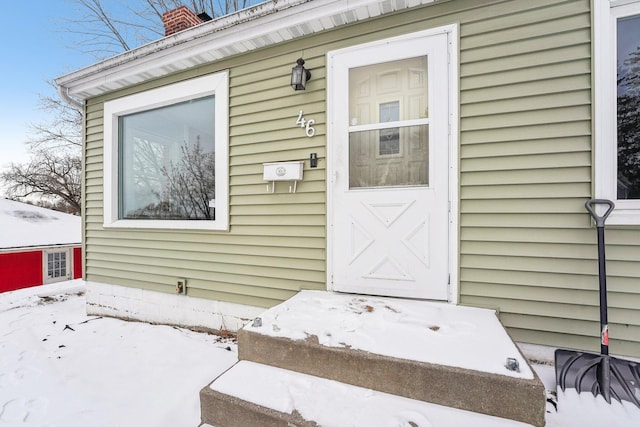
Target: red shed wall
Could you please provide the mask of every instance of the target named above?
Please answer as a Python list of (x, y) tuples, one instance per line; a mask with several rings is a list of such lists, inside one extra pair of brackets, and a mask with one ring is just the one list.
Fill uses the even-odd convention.
[(82, 278), (82, 249), (79, 247), (75, 247), (77, 248), (73, 248), (73, 278), (75, 279)]
[(43, 284), (43, 270), (42, 261), (43, 259), (42, 250), (37, 251), (21, 252), (0, 254), (0, 293)]

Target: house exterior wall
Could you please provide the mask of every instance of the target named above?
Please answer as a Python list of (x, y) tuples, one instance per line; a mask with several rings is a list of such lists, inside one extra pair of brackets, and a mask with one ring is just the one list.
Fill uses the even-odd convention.
[[(278, 186), (274, 195), (266, 192), (266, 182), (262, 181), (262, 162), (308, 158), (309, 149), (324, 157), (324, 136), (318, 136), (309, 143), (305, 135), (292, 126), (298, 113), (298, 104), (293, 112), (288, 79), (291, 68), (289, 58), (280, 57), (257, 64), (247, 64), (236, 69), (235, 61), (227, 61), (215, 67), (199, 69), (197, 76), (229, 67), (230, 75), (230, 232), (179, 231), (175, 230), (133, 232), (129, 230), (102, 229), (102, 99), (90, 102), (87, 108), (88, 129), (86, 159), (86, 278), (93, 281), (127, 285), (163, 292), (174, 292), (176, 277), (188, 278), (188, 295), (261, 307), (267, 307), (288, 298), (301, 288), (325, 289), (325, 223), (324, 165), (313, 171), (305, 171), (305, 181), (301, 183), (296, 194), (289, 194), (288, 190)], [(323, 99), (322, 89), (313, 94), (307, 90), (305, 98)], [(295, 114), (295, 118), (274, 120), (278, 116)], [(254, 93), (259, 84), (264, 88), (261, 96)], [(299, 106), (312, 113), (311, 103)], [(169, 83), (176, 80), (164, 79), (160, 84)], [(289, 149), (298, 146), (299, 151)]]
[[(84, 232), (86, 280), (168, 293), (174, 292), (176, 278), (187, 277), (189, 296), (267, 308), (303, 289), (326, 289), (326, 143), (326, 67), (326, 53), (330, 50), (458, 22), (459, 26), (460, 145), (459, 150), (460, 216), (459, 303), (494, 308), (516, 341), (596, 350), (599, 338), (596, 234), (583, 204), (593, 195), (592, 49), (591, 6), (590, 0), (490, 1), (452, 0), (356, 24), (224, 60), (87, 101), (85, 159)], [(201, 231), (103, 229), (102, 208), (103, 103), (113, 98), (226, 69), (230, 71), (230, 228), (229, 232)], [(640, 286), (640, 229), (636, 227), (607, 228), (611, 346), (614, 353), (640, 356)], [(305, 159), (305, 174), (294, 195), (278, 185), (275, 194), (268, 194), (262, 176), (262, 162)], [(313, 75), (305, 92), (293, 92), (287, 83), (291, 68), (301, 53)], [(316, 135), (310, 139), (294, 124), (300, 109), (315, 122)], [(319, 168), (309, 169), (308, 156), (318, 152)]]

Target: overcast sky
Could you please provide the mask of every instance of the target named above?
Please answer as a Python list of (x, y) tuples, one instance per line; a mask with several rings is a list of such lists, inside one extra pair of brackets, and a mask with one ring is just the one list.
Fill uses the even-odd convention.
[(29, 132), (29, 123), (37, 122), (45, 116), (43, 112), (38, 110), (38, 94), (53, 94), (53, 90), (46, 85), (46, 81), (93, 63), (93, 59), (88, 55), (66, 48), (65, 43), (70, 43), (70, 38), (57, 31), (63, 17), (73, 13), (72, 3), (67, 0), (29, 0), (7, 2), (0, 17), (0, 50), (2, 61), (0, 68), (0, 170), (11, 162), (21, 162), (28, 159), (24, 143)]

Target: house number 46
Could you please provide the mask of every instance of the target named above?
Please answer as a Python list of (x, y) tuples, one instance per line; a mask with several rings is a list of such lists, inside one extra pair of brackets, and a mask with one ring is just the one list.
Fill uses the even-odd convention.
[(306, 120), (303, 116), (303, 110), (300, 110), (299, 115), (297, 119), (296, 124), (300, 126), (301, 128), (305, 128), (306, 135), (310, 138), (314, 136), (315, 134), (315, 128), (311, 126), (315, 123), (315, 120), (313, 119)]

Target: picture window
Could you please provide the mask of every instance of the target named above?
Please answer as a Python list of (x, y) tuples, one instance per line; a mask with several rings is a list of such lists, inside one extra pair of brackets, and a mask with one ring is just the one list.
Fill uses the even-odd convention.
[(222, 72), (173, 84), (105, 102), (105, 130), (104, 134), (105, 156), (104, 227), (162, 228), (227, 230), (228, 223), (228, 73)]

